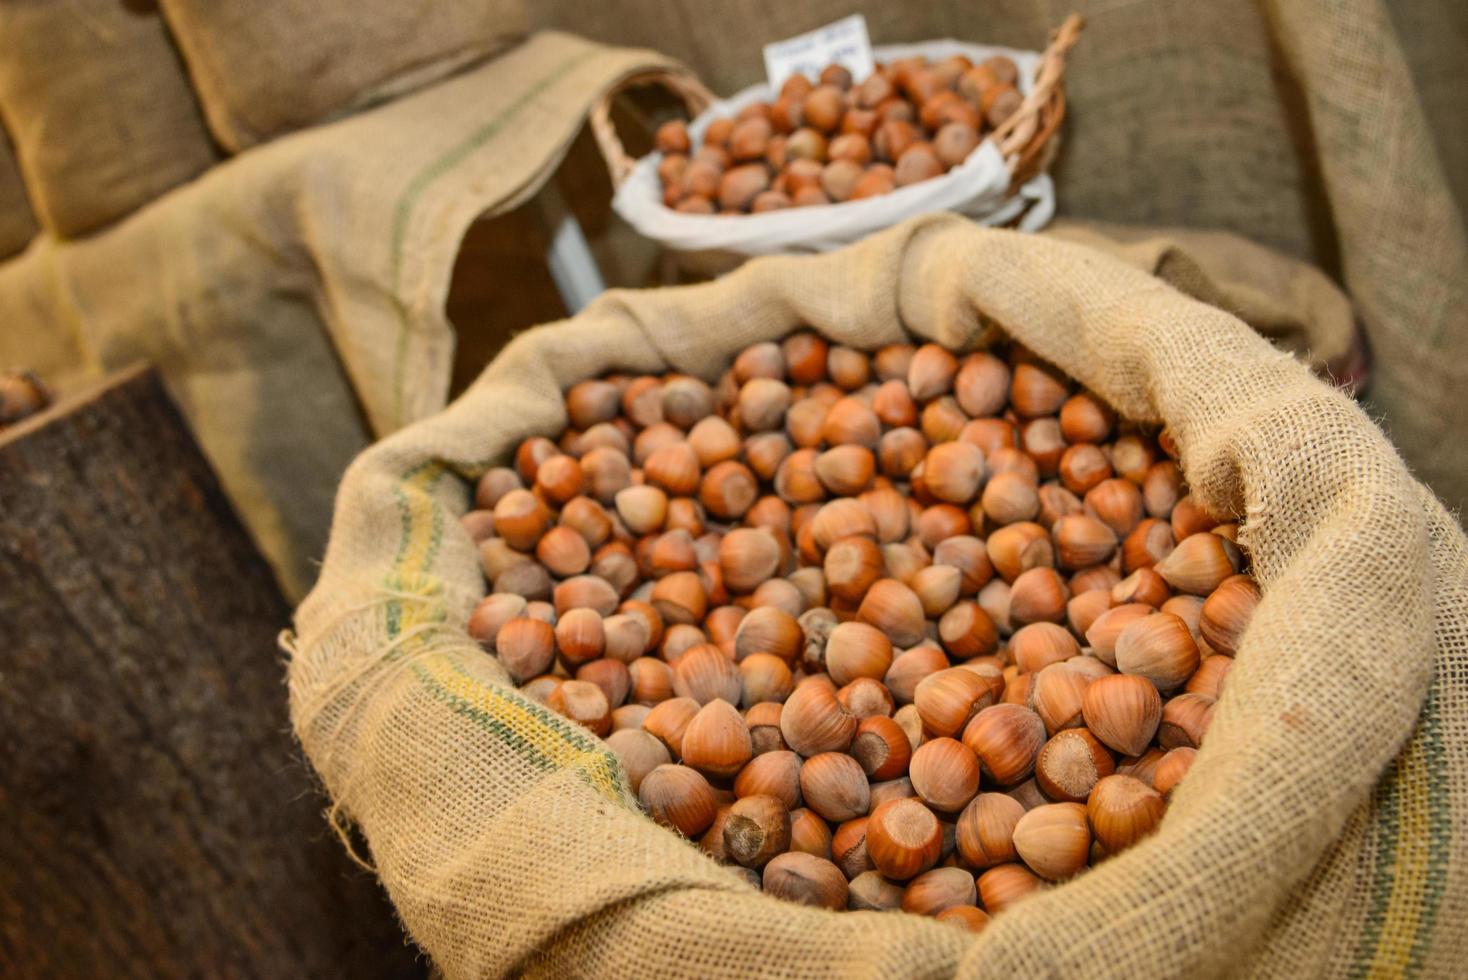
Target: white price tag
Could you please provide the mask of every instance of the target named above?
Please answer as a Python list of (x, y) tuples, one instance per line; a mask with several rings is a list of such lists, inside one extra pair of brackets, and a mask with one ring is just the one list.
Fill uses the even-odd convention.
[(875, 66), (864, 15), (856, 14), (812, 31), (767, 45), (762, 50), (771, 91), (777, 92), (783, 83), (794, 74), (803, 73), (814, 82), (823, 68), (834, 63), (840, 64), (848, 69), (855, 82), (861, 82), (873, 72)]

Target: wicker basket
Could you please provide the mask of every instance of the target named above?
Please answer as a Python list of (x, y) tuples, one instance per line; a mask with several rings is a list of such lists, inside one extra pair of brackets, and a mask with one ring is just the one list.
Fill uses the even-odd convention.
[[(1008, 195), (1013, 195), (1048, 168), (1058, 144), (1057, 134), (1066, 110), (1064, 83), (1066, 56), (1079, 37), (1084, 20), (1073, 13), (1052, 34), (1046, 50), (1040, 54), (1030, 87), (1018, 111), (984, 139), (998, 150), (1008, 175)], [(718, 100), (690, 71), (661, 69), (631, 76), (594, 106), (590, 119), (591, 129), (607, 165), (614, 188), (621, 189), (639, 163), (627, 153), (611, 121), (611, 101), (622, 89), (649, 84), (662, 85), (681, 99), (695, 119)], [(676, 220), (711, 220), (722, 223), (761, 221), (769, 216), (679, 216)], [(799, 209), (800, 214), (813, 216), (852, 206), (853, 201)], [(673, 212), (658, 202), (657, 206), (671, 216)], [(1014, 223), (1018, 218), (1009, 218), (1000, 223)], [(660, 237), (644, 229), (652, 238)]]

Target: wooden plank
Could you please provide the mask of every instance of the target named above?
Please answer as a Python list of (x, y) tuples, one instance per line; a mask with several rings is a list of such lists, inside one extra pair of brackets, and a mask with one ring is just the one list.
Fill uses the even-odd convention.
[(323, 802), (289, 732), (277, 632), (288, 620), (288, 607), (155, 373), (138, 367), (0, 433), (0, 814), (0, 976), (273, 977), (302, 976), (405, 977), (423, 975), (372, 875), (352, 865), (321, 817)]

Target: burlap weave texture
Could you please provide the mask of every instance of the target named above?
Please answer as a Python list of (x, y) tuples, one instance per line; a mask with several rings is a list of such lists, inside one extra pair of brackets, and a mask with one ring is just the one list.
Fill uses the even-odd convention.
[[(1453, 819), (1467, 804), (1468, 559), (1461, 534), (1361, 410), (1233, 319), (1099, 253), (1060, 241), (976, 229), (958, 220), (928, 217), (827, 256), (761, 260), (714, 284), (644, 293), (612, 292), (575, 318), (519, 337), (456, 404), (369, 449), (348, 470), (320, 583), (298, 612), (289, 679), (295, 728), (342, 814), (358, 822), (406, 926), (450, 977), (528, 972), (562, 976), (1020, 976), (1347, 975), (1376, 969), (1451, 977), (1464, 966), (1468, 822)], [(913, 333), (960, 349), (984, 340), (991, 319), (1135, 418), (1166, 423), (1176, 435), (1193, 492), (1218, 511), (1238, 516), (1264, 595), (1202, 751), (1157, 834), (1133, 850), (1002, 915), (976, 940), (913, 916), (821, 913), (759, 897), (637, 811), (611, 756), (599, 741), (510, 690), (498, 665), (467, 639), (462, 626), (483, 588), (473, 546), (454, 519), (467, 505), (469, 478), (504, 458), (524, 436), (563, 427), (562, 389), (605, 370), (717, 372), (741, 346), (811, 324), (842, 342), (868, 348)]]

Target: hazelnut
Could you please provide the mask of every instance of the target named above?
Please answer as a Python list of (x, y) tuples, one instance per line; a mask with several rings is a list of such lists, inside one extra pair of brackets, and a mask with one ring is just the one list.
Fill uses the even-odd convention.
[(851, 756), (856, 760), (871, 781), (879, 782), (898, 778), (906, 773), (912, 753), (912, 748), (906, 734), (896, 722), (889, 717), (878, 715), (862, 718), (850, 749)]
[(1260, 598), (1260, 591), (1252, 579), (1244, 575), (1234, 575), (1222, 581), (1203, 602), (1199, 619), (1199, 628), (1203, 637), (1213, 649), (1230, 656), (1235, 654)]
[(806, 635), (799, 621), (787, 611), (773, 606), (763, 606), (752, 610), (740, 620), (734, 639), (734, 657), (739, 661), (754, 653), (765, 653), (772, 654), (788, 663), (793, 663), (806, 641)]
[(1147, 678), (1126, 674), (1117, 674), (1095, 680), (1087, 687), (1083, 698), (1082, 711), (1086, 727), (1104, 744), (1123, 755), (1136, 756), (1144, 752), (1156, 733), (1162, 714), (1162, 703), (1156, 688)]
[(575, 672), (575, 680), (592, 683), (601, 689), (610, 708), (614, 709), (621, 706), (627, 699), (631, 689), (631, 680), (627, 665), (620, 662), (608, 659), (597, 659), (581, 665)]
[(1129, 481), (1118, 476), (1100, 481), (1084, 494), (1085, 512), (1110, 527), (1119, 538), (1125, 538), (1145, 518), (1140, 490)]
[(1019, 109), (1023, 102), (1023, 98), (1014, 86), (1000, 84), (987, 90), (980, 96), (980, 107), (985, 122), (992, 127), (998, 127), (1006, 121)]
[(752, 591), (777, 572), (781, 559), (779, 545), (773, 535), (763, 529), (737, 528), (725, 534), (719, 545), (719, 563), (725, 586), (735, 592), (743, 593)]
[(718, 191), (718, 201), (721, 208), (732, 211), (747, 211), (755, 198), (769, 188), (769, 171), (763, 163), (749, 163), (730, 169), (720, 177)]
[(828, 820), (839, 822), (853, 819), (866, 813), (869, 806), (869, 786), (867, 778), (859, 763), (850, 756), (837, 750), (817, 754), (807, 759), (800, 771), (800, 787), (806, 806)]
[(1080, 654), (1079, 645), (1067, 630), (1053, 623), (1033, 623), (1016, 630), (1010, 641), (1010, 655), (1021, 672), (1036, 673), (1053, 664), (1062, 662)]
[(629, 728), (611, 732), (605, 739), (626, 772), (633, 792), (637, 793), (644, 777), (657, 767), (671, 762), (670, 754), (662, 742), (645, 731)]
[(832, 835), (832, 859), (848, 879), (852, 879), (866, 872), (874, 869), (866, 850), (865, 834), (868, 818), (861, 816), (841, 823)]
[(977, 877), (976, 883), (981, 901), (990, 915), (996, 915), (1044, 887), (1044, 881), (1021, 863), (998, 865), (987, 870)]
[(1184, 747), (1198, 748), (1212, 719), (1216, 702), (1211, 696), (1195, 693), (1184, 693), (1170, 699), (1163, 705), (1157, 736), (1158, 744), (1165, 749)]
[(890, 692), (880, 680), (868, 677), (858, 677), (842, 687), (837, 693), (838, 700), (859, 720), (874, 716), (890, 717), (895, 707), (895, 701)]
[(990, 915), (975, 906), (965, 905), (957, 905), (944, 910), (935, 916), (936, 921), (960, 927), (971, 933), (977, 934), (987, 927), (990, 921)]
[(691, 649), (679, 658), (673, 669), (673, 687), (677, 696), (691, 698), (701, 705), (707, 705), (717, 699), (722, 699), (731, 705), (739, 701), (742, 693), (742, 677), (737, 666), (714, 645), (704, 644)]
[(1134, 622), (1156, 612), (1151, 606), (1141, 603), (1132, 603), (1115, 606), (1100, 614), (1092, 623), (1085, 635), (1094, 656), (1111, 666), (1116, 666), (1115, 653), (1116, 642), (1121, 633)]
[(1153, 788), (1165, 797), (1169, 796), (1176, 786), (1184, 777), (1196, 757), (1197, 749), (1190, 747), (1178, 747), (1168, 751), (1157, 764), (1153, 777)]
[(689, 767), (664, 763), (642, 777), (639, 792), (639, 801), (656, 822), (673, 829), (690, 838), (703, 832), (713, 823), (717, 808), (713, 791), (702, 775)]
[(673, 120), (660, 125), (655, 134), (655, 146), (658, 152), (665, 154), (686, 154), (690, 151), (691, 143), (686, 125), (682, 120)]
[(924, 679), (949, 667), (948, 659), (941, 650), (931, 646), (920, 645), (896, 656), (883, 679), (885, 684), (897, 700), (908, 703), (913, 701), (918, 686)]
[(611, 729), (611, 706), (602, 688), (588, 681), (576, 680), (566, 680), (548, 693), (545, 699), (546, 706), (567, 718), (585, 727), (598, 735), (607, 735)]
[(1035, 764), (1036, 781), (1046, 796), (1054, 800), (1074, 802), (1084, 801), (1097, 780), (1114, 772), (1114, 760), (1105, 747), (1084, 727), (1061, 730), (1044, 745)]
[(789, 851), (773, 858), (765, 866), (762, 879), (765, 892), (785, 900), (821, 908), (842, 909), (847, 905), (847, 881), (838, 867), (829, 861), (800, 851)]
[(1180, 540), (1172, 552), (1154, 566), (1155, 571), (1173, 588), (1184, 593), (1206, 596), (1216, 590), (1225, 580), (1238, 573), (1242, 565), (1242, 557), (1236, 545), (1222, 536), (1204, 533), (1196, 533)]
[(1008, 582), (1012, 582), (1025, 571), (1039, 567), (1052, 567), (1054, 563), (1054, 549), (1048, 532), (1038, 524), (1030, 522), (1020, 522), (997, 529), (989, 535), (986, 543), (988, 558), (994, 570)]
[(1198, 667), (1200, 660), (1199, 650), (1185, 622), (1175, 615), (1159, 612), (1138, 619), (1125, 627), (1115, 640), (1115, 666), (1123, 673), (1143, 676), (1157, 686), (1160, 691), (1169, 692), (1182, 686)]
[(1028, 867), (1043, 879), (1058, 881), (1074, 875), (1086, 866), (1091, 843), (1086, 808), (1078, 803), (1065, 802), (1043, 805), (1026, 812), (1015, 825), (1013, 839), (1016, 852)]
[(738, 799), (731, 806), (723, 826), (722, 841), (725, 854), (742, 866), (759, 869), (776, 856), (787, 851), (790, 843), (791, 823), (789, 810), (781, 800), (769, 795), (752, 795)]
[(1005, 703), (987, 707), (976, 714), (963, 730), (962, 741), (980, 761), (982, 772), (1002, 786), (1009, 786), (1025, 781), (1033, 771), (1041, 749), (1046, 743), (1046, 730), (1043, 720), (1032, 710), (1022, 705)]
[(468, 633), (487, 650), (493, 650), (500, 630), (510, 621), (524, 616), (527, 605), (526, 599), (518, 595), (506, 593), (496, 593), (488, 596), (477, 605), (468, 621)]
[(939, 867), (921, 874), (910, 882), (903, 894), (902, 907), (905, 912), (922, 915), (936, 915), (954, 907), (973, 907), (977, 901), (977, 892), (974, 876), (964, 869), (955, 867)]
[(791, 851), (805, 853), (828, 860), (831, 858), (831, 830), (826, 821), (809, 809), (803, 808), (791, 812)]
[(909, 879), (933, 867), (939, 859), (943, 843), (943, 832), (941, 824), (931, 811), (918, 799), (906, 798), (884, 802), (871, 813), (866, 828), (867, 853), (875, 868), (889, 879)]
[(1108, 852), (1113, 854), (1126, 849), (1151, 832), (1160, 821), (1165, 810), (1165, 803), (1162, 795), (1136, 778), (1115, 773), (1100, 780), (1093, 789), (1086, 804), (1087, 819), (1096, 839)]
[(948, 668), (929, 675), (917, 684), (914, 693), (914, 702), (926, 730), (937, 736), (953, 736), (962, 732), (969, 719), (994, 702), (994, 692), (987, 681), (975, 673), (961, 668)]
[(859, 721), (839, 701), (834, 691), (823, 685), (806, 685), (797, 688), (785, 702), (780, 719), (780, 730), (785, 743), (793, 750), (807, 757), (829, 752), (844, 752), (850, 745), (856, 733)]
[(897, 646), (911, 646), (923, 638), (926, 621), (920, 600), (910, 588), (895, 579), (879, 579), (869, 588), (858, 609), (856, 618), (881, 630)]
[(844, 685), (859, 677), (882, 678), (892, 663), (892, 644), (880, 630), (861, 622), (848, 622), (836, 626), (828, 636), (825, 653), (826, 669), (835, 683)]
[(903, 889), (900, 885), (890, 881), (878, 871), (870, 870), (859, 874), (848, 883), (848, 908), (852, 910), (879, 911), (889, 911), (901, 908)]
[(1030, 696), (1035, 711), (1041, 718), (1048, 732), (1052, 735), (1060, 730), (1082, 726), (1082, 703), (1085, 692), (1091, 682), (1091, 678), (1063, 663), (1054, 663), (1034, 674)]
[(766, 795), (778, 799), (788, 811), (800, 806), (802, 801), (799, 779), (802, 764), (799, 756), (790, 750), (774, 750), (754, 756), (738, 774), (734, 782), (734, 793), (737, 798), (759, 795)]
[(850, 200), (856, 200), (868, 197), (879, 196), (891, 192), (896, 186), (895, 174), (892, 169), (884, 164), (873, 164), (863, 175), (852, 188), (850, 195)]
[(960, 855), (966, 863), (975, 868), (982, 869), (1018, 860), (1013, 841), (1014, 828), (1026, 811), (1018, 801), (1003, 793), (980, 793), (968, 804), (960, 815), (956, 827), (956, 845)]
[(1069, 594), (1064, 582), (1053, 567), (1039, 566), (1023, 572), (1012, 581), (1009, 602), (1009, 619), (1016, 625), (1044, 622), (1058, 623), (1063, 621)]
[(639, 656), (626, 663), (631, 687), (629, 695), (633, 702), (650, 707), (673, 697), (672, 676), (672, 669), (663, 661), (650, 657)]
[(925, 742), (914, 751), (909, 766), (909, 777), (920, 798), (938, 811), (956, 812), (962, 809), (977, 792), (980, 776), (979, 762), (973, 752), (953, 738), (939, 737)]
[(870, 486), (876, 470), (876, 459), (872, 451), (864, 446), (842, 444), (816, 456), (815, 465), (816, 475), (828, 492), (840, 496), (847, 497), (859, 494)]
[(663, 743), (675, 758), (681, 755), (682, 741), (688, 725), (700, 709), (699, 703), (688, 697), (673, 697), (654, 706), (645, 719), (643, 728)]
[(948, 121), (940, 128), (933, 138), (934, 149), (941, 163), (949, 168), (961, 165), (978, 146), (980, 141), (978, 130), (972, 123), (964, 121)]
[(496, 640), (496, 652), (501, 663), (513, 678), (518, 683), (545, 672), (550, 666), (555, 654), (555, 632), (549, 624), (524, 616), (509, 620), (500, 628)]
[(739, 662), (738, 668), (742, 681), (741, 705), (750, 706), (762, 702), (783, 702), (793, 689), (793, 678), (788, 664), (780, 658), (768, 653), (755, 653)]
[(780, 731), (780, 720), (783, 710), (783, 704), (776, 702), (761, 702), (750, 707), (745, 714), (747, 724), (750, 729), (753, 750), (756, 757), (766, 753), (782, 751), (787, 749)]

